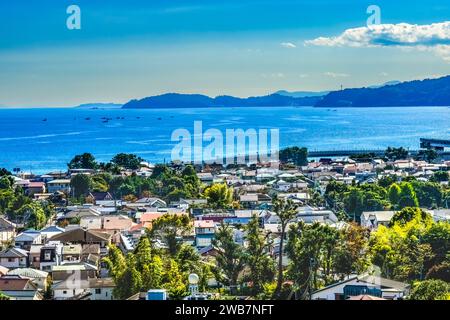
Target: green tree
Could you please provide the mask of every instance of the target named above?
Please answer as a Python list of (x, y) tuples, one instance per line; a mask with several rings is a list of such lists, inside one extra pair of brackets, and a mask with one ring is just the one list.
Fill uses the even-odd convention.
[(401, 187), (400, 197), (398, 205), (400, 209), (402, 209), (406, 207), (419, 207), (419, 204), (417, 196), (415, 191), (411, 183), (407, 182), (403, 182), (405, 183), (402, 183), (400, 187)]
[(126, 269), (119, 273), (116, 279), (116, 286), (113, 291), (113, 294), (116, 299), (124, 300), (137, 293), (141, 291), (142, 285), (142, 278), (139, 272), (136, 267), (136, 259), (132, 253), (128, 253), (126, 260)]
[(430, 180), (434, 182), (444, 182), (449, 181), (449, 172), (447, 171), (439, 171), (435, 173), (434, 173)]
[(274, 293), (274, 297), (280, 297), (283, 281), (283, 263), (282, 265), (284, 250), (284, 243), (286, 235), (286, 230), (288, 223), (292, 221), (296, 216), (298, 207), (291, 199), (286, 200), (276, 199), (273, 202), (273, 210), (276, 214), (279, 219), (279, 221), (281, 228), (278, 258), (277, 282), (277, 286)]
[(444, 282), (450, 283), (450, 261), (446, 261), (438, 265), (434, 265), (433, 267), (429, 269), (426, 275), (426, 279), (428, 280), (432, 279), (446, 281)]
[(188, 295), (186, 284), (186, 280), (181, 272), (180, 272), (178, 264), (174, 259), (170, 259), (164, 276), (165, 280), (164, 287), (168, 290), (169, 296), (172, 300), (180, 300), (184, 297)]
[(308, 151), (306, 148), (290, 147), (292, 148), (287, 148), (280, 151), (279, 154), (279, 158), (281, 162), (286, 163), (291, 163), (297, 166), (306, 166), (308, 163)]
[(424, 160), (431, 163), (432, 162), (436, 160), (439, 157), (438, 152), (432, 149), (428, 149), (426, 150), (420, 150), (416, 158), (418, 160)]
[(434, 253), (434, 259), (430, 261), (428, 267), (441, 264), (445, 261), (450, 259), (450, 223), (446, 222), (439, 222), (437, 223), (433, 223), (430, 228), (425, 231), (422, 237), (422, 242), (430, 245), (433, 253)]
[(431, 216), (421, 209), (420, 208), (416, 208), (406, 207), (400, 211), (396, 212), (392, 218), (390, 222), (390, 226), (394, 226), (396, 224), (404, 225), (410, 222), (415, 219), (426, 222), (430, 223), (433, 221), (432, 220)]
[(413, 287), (411, 293), (409, 297), (410, 300), (450, 300), (450, 284), (441, 280), (427, 280), (420, 282), (416, 283)]
[(136, 267), (138, 271), (142, 272), (143, 268), (150, 263), (151, 263), (152, 259), (151, 249), (151, 245), (148, 237), (144, 236), (142, 237), (141, 237), (134, 251), (134, 253), (136, 260)]
[(3, 301), (9, 300), (11, 299), (0, 291), (0, 301), (4, 300)]
[(1, 176), (0, 179), (0, 189), (4, 189), (3, 190), (7, 189), (11, 189), (12, 187), (12, 183), (9, 177), (7, 176)]
[(248, 245), (245, 254), (245, 261), (249, 271), (248, 280), (252, 282), (252, 292), (254, 296), (262, 293), (264, 284), (274, 281), (275, 271), (275, 262), (269, 255), (269, 248), (272, 244), (270, 240), (270, 234), (264, 234), (259, 227), (259, 220), (258, 216), (254, 215), (246, 227), (247, 234), (246, 238)]
[(353, 223), (340, 230), (339, 235), (339, 240), (334, 252), (333, 261), (333, 269), (335, 274), (339, 275), (340, 279), (342, 280), (347, 276), (354, 274), (360, 274), (367, 270), (368, 266), (370, 265), (369, 246), (370, 231), (356, 224)]
[(25, 223), (28, 228), (33, 228), (37, 230), (41, 229), (46, 225), (47, 219), (43, 208), (41, 204), (37, 202), (32, 202), (22, 207), (18, 210), (17, 215), (22, 217)]
[(209, 205), (210, 205), (214, 208), (228, 208), (231, 204), (233, 200), (233, 190), (224, 183), (220, 184), (214, 184), (208, 187), (204, 191), (204, 195), (207, 200)]
[(117, 284), (117, 280), (125, 268), (126, 268), (127, 264), (126, 260), (121, 251), (118, 247), (114, 245), (110, 245), (108, 248), (108, 254), (106, 257), (102, 258), (106, 265), (110, 275), (114, 280)]
[(161, 239), (167, 246), (168, 253), (171, 257), (175, 257), (179, 251), (181, 247), (181, 237), (189, 233), (192, 229), (192, 223), (187, 215), (175, 215), (165, 214), (152, 223), (152, 227), (149, 234), (152, 239), (157, 238)]
[(85, 153), (81, 155), (77, 155), (69, 162), (68, 167), (70, 169), (97, 169), (98, 165), (93, 155), (89, 153)]
[(409, 152), (405, 149), (402, 147), (398, 148), (388, 147), (385, 152), (385, 157), (390, 160), (396, 161), (397, 160), (403, 160), (408, 158), (409, 154)]
[(442, 206), (443, 194), (442, 187), (438, 183), (413, 181), (411, 184), (413, 187), (417, 197), (420, 207), (436, 208)]
[(121, 153), (113, 157), (111, 161), (111, 163), (123, 168), (132, 170), (136, 170), (140, 168), (140, 163), (145, 160), (140, 157), (137, 156), (133, 154), (129, 154)]
[(150, 263), (143, 266), (142, 273), (143, 286), (145, 290), (153, 289), (157, 289), (162, 287), (162, 283), (164, 272), (164, 266), (163, 261), (161, 257), (157, 255), (153, 255)]
[(218, 229), (213, 240), (213, 245), (218, 248), (218, 253), (216, 257), (217, 267), (217, 279), (226, 285), (230, 286), (232, 292), (238, 283), (239, 276), (245, 265), (245, 259), (243, 249), (240, 245), (235, 242), (232, 228), (228, 225), (222, 223)]
[(90, 177), (90, 176), (83, 174), (77, 174), (72, 177), (70, 182), (71, 190), (72, 188), (72, 193), (75, 198), (79, 198), (82, 196), (86, 195), (90, 192), (92, 185), (92, 181)]
[(396, 183), (393, 183), (389, 188), (388, 193), (389, 201), (394, 205), (398, 205), (400, 200), (401, 194), (401, 190), (400, 186)]

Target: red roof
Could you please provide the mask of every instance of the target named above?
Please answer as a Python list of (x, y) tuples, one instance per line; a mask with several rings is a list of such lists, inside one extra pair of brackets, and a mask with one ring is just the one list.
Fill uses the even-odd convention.
[(29, 279), (24, 279), (20, 278), (14, 279), (2, 277), (1, 279), (0, 277), (0, 291), (19, 291), (28, 289), (28, 285)]

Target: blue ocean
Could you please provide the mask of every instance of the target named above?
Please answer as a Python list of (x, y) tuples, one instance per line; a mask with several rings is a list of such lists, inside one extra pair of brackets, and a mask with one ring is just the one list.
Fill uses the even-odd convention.
[(222, 131), (225, 136), (225, 129), (280, 129), (280, 147), (295, 146), (306, 147), (311, 150), (326, 150), (381, 149), (391, 146), (401, 146), (413, 149), (419, 149), (419, 138), (450, 138), (450, 108), (443, 107), (361, 108), (324, 109), (303, 107), (264, 108), (192, 109), (162, 109), (140, 110), (106, 109), (53, 108), (27, 109), (0, 109), (0, 166), (10, 170), (17, 167), (24, 171), (40, 173), (56, 170), (64, 170), (67, 164), (74, 155), (90, 151), (100, 161), (108, 161), (117, 153), (135, 153), (153, 164), (171, 160), (171, 151), (177, 142), (171, 142), (172, 131), (183, 127), (193, 133), (194, 121), (203, 121), (203, 129), (216, 128)]

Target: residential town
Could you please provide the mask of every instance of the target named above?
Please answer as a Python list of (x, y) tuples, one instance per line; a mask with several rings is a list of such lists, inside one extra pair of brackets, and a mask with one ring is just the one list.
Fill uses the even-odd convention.
[(338, 158), (308, 159), (306, 149), (289, 148), (281, 151), (279, 164), (261, 163), (238, 165), (205, 164), (201, 166), (179, 163), (153, 165), (134, 155), (121, 153), (107, 163), (100, 163), (89, 153), (76, 156), (60, 171), (38, 175), (15, 168), (12, 173), (3, 168), (0, 174), (0, 300), (270, 300), (450, 300), (450, 188), (449, 183), (450, 161), (441, 159), (431, 151), (412, 156), (404, 148), (389, 148), (383, 157), (370, 154)]

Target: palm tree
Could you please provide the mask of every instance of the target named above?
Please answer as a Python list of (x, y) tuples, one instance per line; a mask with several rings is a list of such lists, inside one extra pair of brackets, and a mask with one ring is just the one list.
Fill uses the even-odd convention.
[(283, 279), (283, 267), (282, 263), (283, 249), (287, 226), (290, 221), (294, 219), (297, 213), (297, 209), (298, 207), (292, 200), (288, 199), (287, 200), (275, 199), (273, 202), (273, 209), (279, 218), (281, 226), (281, 237), (279, 247), (278, 269), (277, 286), (274, 292), (274, 298), (278, 298), (280, 296)]

